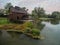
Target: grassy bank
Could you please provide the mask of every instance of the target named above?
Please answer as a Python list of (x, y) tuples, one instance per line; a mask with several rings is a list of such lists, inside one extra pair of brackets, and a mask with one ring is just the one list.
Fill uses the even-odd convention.
[(54, 18), (39, 18), (40, 20), (45, 21), (53, 19)]
[[(35, 39), (39, 39), (40, 37), (40, 30), (39, 30), (33, 27), (35, 26), (30, 22), (26, 22), (23, 24), (17, 24), (19, 23), (15, 24), (17, 23), (12, 23), (6, 18), (0, 18), (0, 30), (5, 30), (9, 32), (10, 31), (14, 32), (12, 31), (17, 32), (22, 32), (22, 33), (30, 36), (31, 37)], [(29, 35), (29, 34), (30, 34), (31, 35)]]
[(8, 19), (6, 18), (4, 18), (0, 17), (0, 25), (9, 24), (10, 23)]

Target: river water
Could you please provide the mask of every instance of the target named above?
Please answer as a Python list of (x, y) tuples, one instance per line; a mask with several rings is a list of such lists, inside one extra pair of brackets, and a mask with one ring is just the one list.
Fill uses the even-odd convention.
[(11, 32), (7, 32), (4, 30), (0, 31), (0, 45), (60, 45), (60, 24), (55, 22), (53, 23), (52, 21), (52, 24), (49, 20), (48, 22), (44, 21), (41, 23), (46, 25), (44, 27), (41, 31), (41, 35), (42, 35), (46, 38), (43, 40), (39, 40), (33, 39), (29, 37), (25, 36), (27, 35), (22, 34), (18, 33), (20, 34), (13, 32), (9, 33)]

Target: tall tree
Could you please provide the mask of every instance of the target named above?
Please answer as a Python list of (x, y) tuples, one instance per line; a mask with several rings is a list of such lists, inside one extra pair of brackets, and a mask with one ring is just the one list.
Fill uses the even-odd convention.
[(5, 14), (7, 14), (8, 16), (9, 12), (9, 8), (13, 5), (11, 3), (7, 3), (5, 6)]
[(9, 9), (12, 5), (11, 3), (8, 3), (5, 5), (5, 9)]
[(44, 17), (45, 15), (45, 10), (44, 9), (39, 7), (35, 7), (33, 11), (32, 12), (33, 15), (37, 15), (40, 19), (40, 17)]
[(32, 12), (32, 17), (34, 21), (33, 24), (36, 26), (34, 27), (38, 27), (40, 26), (37, 26), (41, 24), (41, 20), (40, 22), (39, 18), (44, 16), (45, 14), (45, 10), (44, 9), (39, 7), (35, 7), (33, 11)]

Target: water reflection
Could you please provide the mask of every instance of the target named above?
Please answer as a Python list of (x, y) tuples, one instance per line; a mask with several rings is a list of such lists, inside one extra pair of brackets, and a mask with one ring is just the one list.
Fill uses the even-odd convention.
[(54, 25), (55, 25), (59, 24), (59, 20), (55, 19), (51, 19), (53, 20), (50, 20), (50, 23)]
[[(59, 31), (56, 33), (56, 32), (54, 32), (56, 29), (54, 28), (54, 30), (52, 29), (52, 27), (49, 27), (49, 25), (47, 25), (48, 26), (48, 28), (45, 26), (46, 25), (41, 23), (42, 21), (38, 23), (38, 28), (43, 31), (41, 33), (42, 33), (42, 35), (45, 35), (46, 39), (42, 41), (42, 40), (36, 40), (26, 36), (27, 36), (21, 33), (18, 33), (18, 32), (7, 32), (7, 31), (0, 31), (0, 45), (58, 45), (60, 40), (55, 38), (59, 38), (60, 31)], [(48, 22), (50, 22), (48, 24), (50, 23), (56, 25), (59, 24), (59, 20), (55, 20), (54, 18), (53, 20), (49, 20)], [(57, 30), (60, 30), (60, 28), (58, 29)], [(56, 27), (57, 28), (57, 26)], [(56, 36), (58, 36), (56, 37)], [(47, 23), (46, 24), (47, 24)], [(52, 26), (52, 25), (51, 26)], [(57, 41), (57, 42), (56, 42)]]
[(37, 24), (37, 28), (41, 30), (40, 31), (44, 28), (45, 24), (42, 24), (42, 21)]
[[(27, 35), (21, 34), (23, 33), (13, 32), (8, 32), (4, 30), (1, 30), (0, 33), (0, 45), (39, 45), (40, 41), (41, 40), (36, 40), (26, 36)], [(40, 23), (38, 23), (38, 27), (41, 31), (43, 29), (45, 25), (44, 25)]]
[(18, 37), (22, 34), (21, 33), (13, 32), (9, 31), (11, 32), (7, 31), (9, 32), (7, 33), (11, 35), (11, 38), (15, 39), (13, 38), (20, 38)]
[[(31, 38), (26, 36), (27, 35), (17, 33), (15, 32), (10, 32), (2, 31), (2, 35), (0, 39), (0, 45), (34, 45), (38, 45), (39, 41), (40, 40), (35, 40)], [(9, 36), (8, 37), (8, 35), (9, 35)], [(36, 41), (36, 44), (35, 43)]]
[[(58, 19), (51, 19), (49, 20), (43, 21), (46, 22), (48, 22), (54, 25), (55, 25), (59, 24), (60, 20)], [(42, 21), (40, 21), (42, 22), (44, 22)]]

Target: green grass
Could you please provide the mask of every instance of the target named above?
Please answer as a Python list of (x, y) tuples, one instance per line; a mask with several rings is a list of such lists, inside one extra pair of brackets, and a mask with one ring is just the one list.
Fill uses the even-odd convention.
[[(14, 24), (10, 22), (9, 21), (7, 18), (1, 18), (0, 16), (0, 29), (3, 30), (9, 31), (20, 32), (21, 33), (22, 31), (23, 34), (27, 33), (29, 34), (25, 34), (27, 35), (31, 34), (29, 35), (33, 38), (37, 38), (40, 37), (40, 30), (36, 29), (34, 29), (26, 30), (26, 29), (28, 25), (28, 27), (32, 28), (33, 24), (32, 26), (32, 23), (28, 22), (30, 23), (22, 24), (23, 25), (18, 24)], [(31, 30), (31, 31), (30, 32), (30, 30)], [(26, 26), (26, 25), (27, 25), (27, 26)]]
[(54, 19), (52, 18), (40, 18), (38, 19), (45, 20)]
[(6, 18), (1, 18), (0, 16), (0, 25), (3, 24), (9, 24), (10, 23), (8, 19)]

